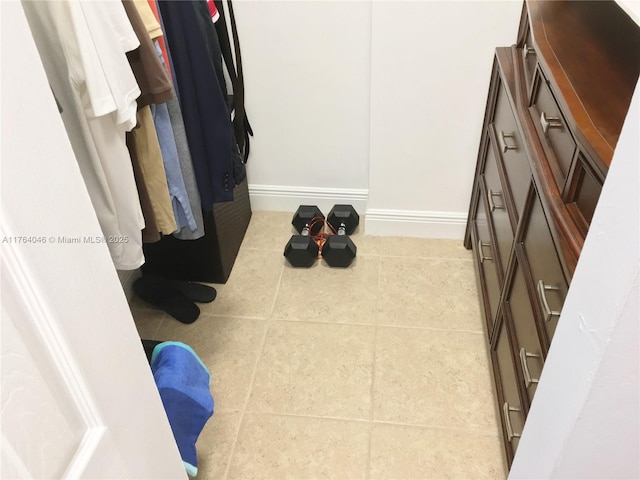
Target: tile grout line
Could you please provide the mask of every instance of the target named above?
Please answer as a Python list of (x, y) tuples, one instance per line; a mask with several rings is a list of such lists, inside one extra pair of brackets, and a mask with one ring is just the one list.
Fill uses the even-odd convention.
[[(374, 413), (375, 405), (375, 383), (377, 352), (378, 326), (377, 317), (374, 326), (373, 351), (371, 378), (370, 397), (371, 401), (369, 418), (368, 435), (367, 458), (365, 477), (365, 480), (370, 480), (371, 476), (371, 449), (373, 432), (375, 415)], [(381, 281), (382, 263), (382, 256), (379, 256), (377, 286), (376, 307), (378, 306)], [(379, 312), (379, 308), (376, 308), (375, 313), (376, 317)]]
[[(419, 424), (381, 420), (375, 420), (354, 418), (305, 414), (300, 414), (283, 412), (263, 411), (258, 411), (250, 410), (246, 413), (258, 414), (264, 416), (303, 418), (324, 421), (335, 421), (361, 423), (371, 424), (372, 427), (376, 425), (382, 425), (400, 427), (406, 427), (420, 429), (427, 429), (453, 432), (491, 438), (501, 438), (500, 433), (493, 433), (461, 427), (455, 427), (441, 426), (429, 424)], [(219, 413), (239, 413), (232, 411), (225, 411)]]
[(484, 335), (484, 331), (480, 330), (456, 329), (452, 329), (432, 327), (424, 327), (408, 325), (404, 325), (368, 323), (353, 323), (329, 321), (306, 320), (279, 319), (278, 322), (297, 323), (309, 323), (323, 325), (331, 324), (332, 325), (355, 326), (393, 328), (415, 330), (448, 332), (457, 333), (467, 333), (471, 334)]
[(248, 390), (238, 423), (233, 441), (227, 461), (227, 465), (222, 479), (227, 480), (233, 458), (235, 454), (240, 432), (244, 422), (245, 414), (247, 410), (257, 374), (258, 366), (262, 356), (266, 342), (267, 335), (273, 323), (272, 319), (273, 313), (277, 299), (280, 293), (281, 284), (284, 271), (284, 265), (282, 265), (280, 274), (278, 280), (276, 289), (268, 317), (265, 321), (264, 329), (261, 341), (253, 368)]
[(294, 413), (271, 411), (249, 410), (246, 412), (249, 413), (265, 416), (277, 416), (281, 417), (304, 418), (318, 420), (336, 421), (347, 422), (364, 423), (369, 424), (370, 420), (367, 418), (355, 418), (345, 417), (326, 415), (327, 416), (299, 413)]
[(499, 433), (489, 433), (482, 430), (477, 430), (461, 427), (456, 427), (442, 426), (427, 424), (417, 424), (379, 420), (374, 420), (373, 423), (378, 425), (382, 425), (413, 428), (437, 430), (455, 432), (493, 438), (502, 438)]
[(161, 318), (153, 333), (153, 340), (156, 340), (160, 331), (164, 324), (167, 315), (164, 311), (161, 316)]
[(445, 332), (458, 333), (465, 333), (479, 335), (484, 335), (484, 331), (480, 330), (456, 329), (450, 329), (434, 327), (423, 327), (408, 325), (381, 324), (380, 324), (379, 327), (388, 328), (392, 328), (412, 330), (433, 331)]
[(281, 267), (281, 271), (278, 280), (277, 286), (269, 313), (266, 319), (269, 322), (272, 318), (276, 303), (279, 296), (281, 287), (282, 279), (286, 267), (284, 262), (282, 262)]
[(231, 319), (248, 320), (263, 321), (267, 321), (268, 317), (257, 316), (245, 315), (237, 315), (218, 313), (205, 313), (200, 316), (203, 317), (207, 317)]
[(380, 254), (381, 257), (397, 259), (412, 259), (429, 260), (448, 261), (469, 263), (473, 263), (473, 258), (466, 259), (462, 258), (446, 257), (433, 256), (429, 256), (397, 255)]

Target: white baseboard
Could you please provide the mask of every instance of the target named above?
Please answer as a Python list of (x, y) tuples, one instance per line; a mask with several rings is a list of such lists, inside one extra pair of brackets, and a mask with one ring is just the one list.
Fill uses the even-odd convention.
[(467, 218), (467, 212), (447, 212), (377, 209), (367, 209), (368, 189), (348, 189), (263, 185), (249, 184), (249, 190), (252, 209), (256, 211), (278, 211), (293, 212), (302, 204), (316, 205), (326, 214), (335, 203), (351, 204), (360, 214), (364, 214), (364, 233), (377, 236), (397, 236), (429, 238), (463, 239)]
[(351, 204), (358, 212), (362, 213), (366, 210), (368, 195), (368, 189), (362, 189), (318, 188), (308, 187), (264, 185), (249, 184), (249, 191), (252, 209), (258, 211), (278, 211), (295, 212), (299, 205), (316, 205), (326, 214), (334, 204)]
[(382, 236), (396, 236), (426, 238), (463, 239), (467, 220), (467, 212), (444, 212), (376, 209), (368, 209), (365, 215), (365, 226), (364, 230), (367, 235)]

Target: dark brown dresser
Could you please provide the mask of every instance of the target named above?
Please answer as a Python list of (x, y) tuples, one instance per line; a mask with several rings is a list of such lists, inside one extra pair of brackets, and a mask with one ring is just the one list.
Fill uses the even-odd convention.
[(493, 369), (496, 396), (508, 465), (512, 462), (562, 310), (563, 305), (640, 72), (640, 27), (613, 1), (527, 1), (523, 7), (516, 45), (496, 49), (465, 235), (465, 246), (473, 251)]

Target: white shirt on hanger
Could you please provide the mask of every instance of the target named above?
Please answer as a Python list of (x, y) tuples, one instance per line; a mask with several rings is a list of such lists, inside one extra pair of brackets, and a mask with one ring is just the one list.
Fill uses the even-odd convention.
[(129, 154), (125, 140), (125, 132), (135, 125), (135, 98), (141, 94), (127, 61), (124, 48), (137, 48), (138, 41), (129, 23), (120, 1), (95, 2), (81, 2), (77, 0), (65, 0), (52, 2), (39, 2), (23, 1), (23, 6), (51, 86), (63, 109), (62, 117), (78, 163), (116, 268), (126, 270), (138, 268), (144, 262), (141, 234), (144, 223)]

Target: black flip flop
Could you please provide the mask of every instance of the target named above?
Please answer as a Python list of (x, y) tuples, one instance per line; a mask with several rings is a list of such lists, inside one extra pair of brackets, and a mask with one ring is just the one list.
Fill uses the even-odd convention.
[(143, 276), (135, 281), (133, 285), (133, 291), (143, 300), (172, 316), (174, 318), (183, 323), (188, 324), (192, 323), (199, 317), (200, 311), (199, 307), (176, 288), (169, 285), (163, 281), (159, 281), (151, 277)]
[(216, 299), (217, 293), (213, 287), (194, 282), (175, 280), (168, 280), (171, 286), (176, 288), (188, 298), (194, 302), (203, 303), (209, 303)]
[(214, 301), (217, 295), (217, 291), (212, 287), (198, 283), (189, 281), (177, 280), (165, 278), (154, 275), (146, 275), (146, 277), (151, 279), (155, 282), (161, 283), (169, 287), (172, 287), (178, 290), (189, 299), (198, 303), (209, 303)]

